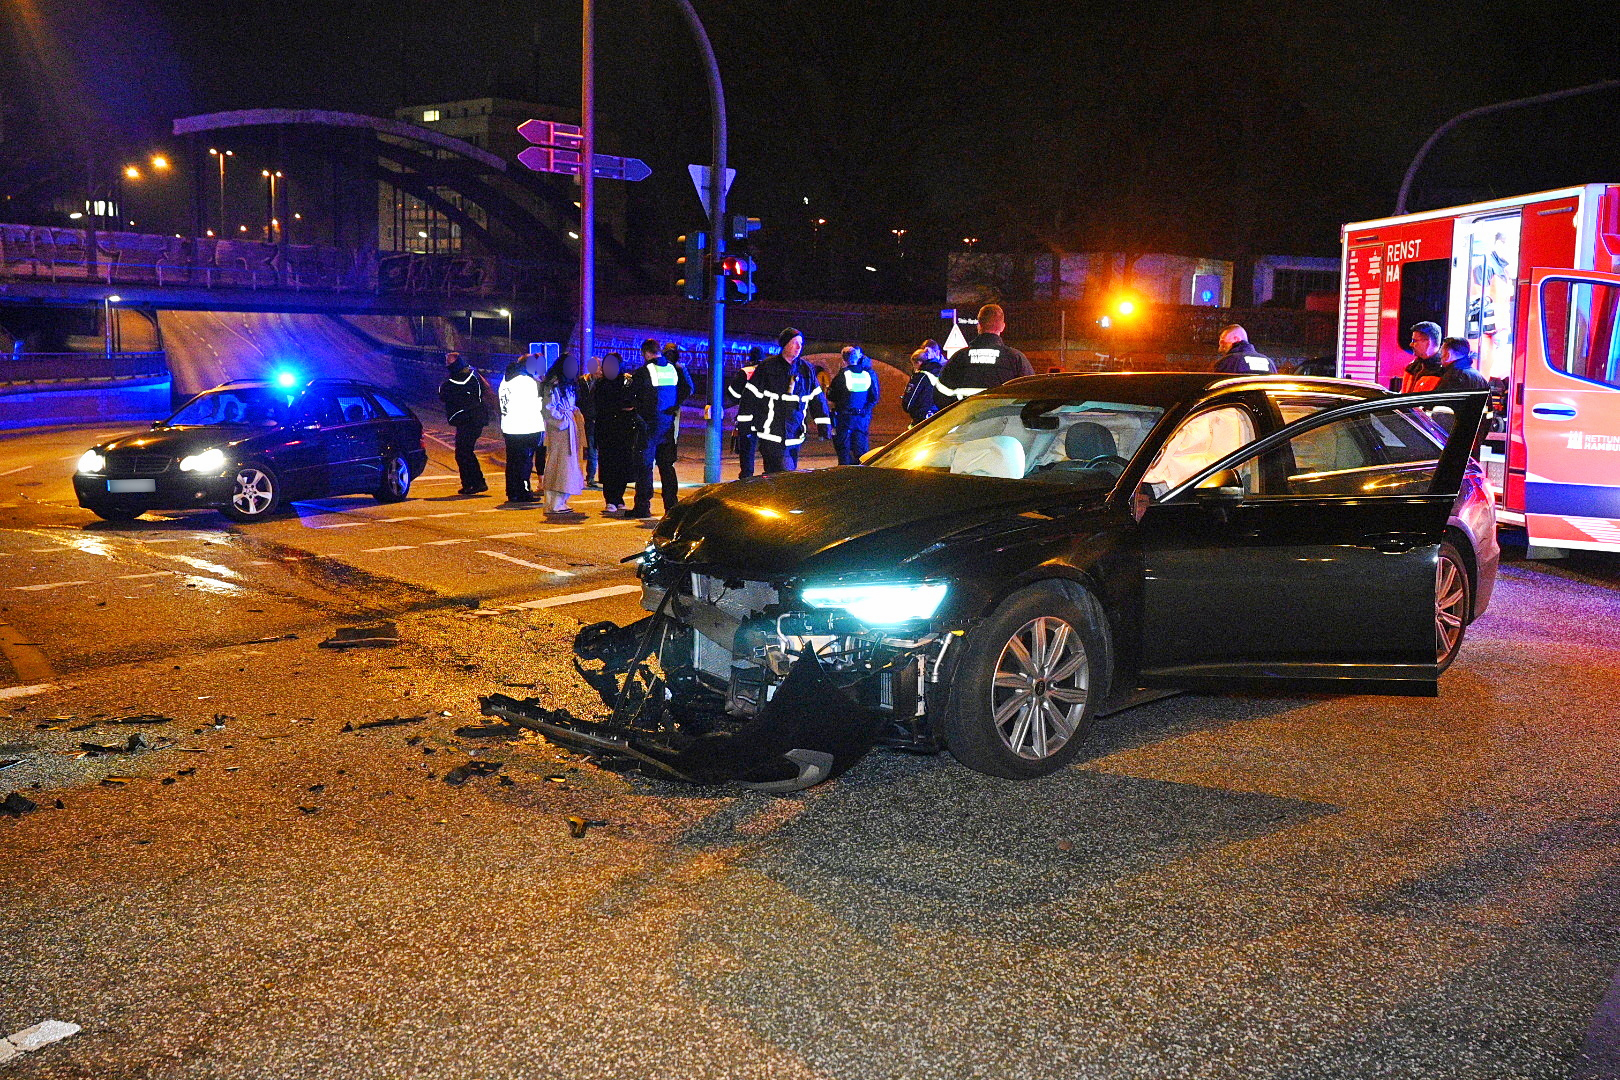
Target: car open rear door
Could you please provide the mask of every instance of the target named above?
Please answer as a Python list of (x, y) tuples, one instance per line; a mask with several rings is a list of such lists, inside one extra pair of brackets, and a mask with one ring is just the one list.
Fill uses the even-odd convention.
[(1488, 394), (1473, 391), (1379, 398), (1307, 416), (1237, 451), (1192, 477), (1142, 510), (1139, 523), (1144, 562), (1140, 672), (1147, 687), (1435, 694), (1438, 676), (1435, 630), (1435, 581), (1438, 550), (1474, 444)]
[(1530, 543), (1537, 546), (1620, 551), (1620, 275), (1587, 271), (1553, 269), (1532, 272), (1532, 316), (1519, 416), (1522, 425), (1525, 475), (1524, 508)]

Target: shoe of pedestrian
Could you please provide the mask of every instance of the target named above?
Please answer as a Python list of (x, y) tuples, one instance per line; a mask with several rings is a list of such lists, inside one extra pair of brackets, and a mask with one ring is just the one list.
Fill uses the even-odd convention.
[(599, 490), (603, 486), (598, 482), (587, 479), (586, 486), (587, 489)]
[(647, 519), (652, 516), (650, 508), (633, 507), (623, 512), (622, 517), (626, 519)]
[(587, 520), (588, 515), (573, 509), (565, 509), (563, 510), (547, 510), (545, 516), (548, 521), (569, 522), (577, 522)]
[(621, 513), (625, 507), (619, 504), (606, 504), (604, 508), (604, 513), (609, 515)]

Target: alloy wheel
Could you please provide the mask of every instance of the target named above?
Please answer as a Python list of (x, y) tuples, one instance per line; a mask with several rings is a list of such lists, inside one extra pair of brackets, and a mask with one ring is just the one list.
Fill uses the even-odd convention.
[(998, 658), (990, 695), (993, 724), (1003, 743), (1018, 757), (1038, 761), (1052, 756), (1072, 738), (1080, 726), (1087, 698), (1089, 667), (1083, 642), (1070, 624), (1059, 617), (1043, 616), (1031, 620), (1009, 638)]
[(274, 491), (273, 484), (269, 476), (257, 468), (247, 467), (237, 472), (231, 504), (243, 515), (256, 516), (265, 512), (274, 501)]
[(384, 480), (386, 490), (392, 495), (402, 497), (407, 493), (411, 479), (408, 466), (402, 457), (395, 456), (390, 459), (386, 469)]
[(1468, 590), (1466, 572), (1454, 559), (1442, 556), (1436, 564), (1436, 589), (1435, 624), (1437, 659), (1442, 665), (1458, 647), (1463, 634), (1467, 612)]

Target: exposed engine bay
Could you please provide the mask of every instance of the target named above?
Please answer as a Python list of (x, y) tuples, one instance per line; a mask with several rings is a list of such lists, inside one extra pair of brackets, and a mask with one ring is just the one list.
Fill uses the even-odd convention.
[(735, 579), (713, 569), (664, 560), (649, 551), (640, 562), (646, 618), (624, 627), (610, 622), (584, 626), (575, 639), (575, 667), (611, 711), (599, 720), (584, 720), (528, 700), (496, 694), (481, 699), (482, 712), (537, 730), (555, 743), (593, 756), (606, 767), (627, 768), (699, 784), (734, 782), (774, 793), (801, 790), (837, 775), (878, 745), (927, 754), (940, 752), (927, 720), (929, 690), (938, 690), (955, 634), (930, 632), (921, 623), (897, 629), (871, 627), (843, 611), (800, 603), (791, 583)]

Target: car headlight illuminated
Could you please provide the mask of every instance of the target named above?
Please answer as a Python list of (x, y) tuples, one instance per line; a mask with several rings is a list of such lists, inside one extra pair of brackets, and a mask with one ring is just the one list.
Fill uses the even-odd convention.
[(840, 609), (869, 626), (889, 626), (932, 617), (949, 591), (946, 583), (871, 583), (865, 584), (807, 586), (799, 593), (805, 602), (815, 607)]
[(204, 474), (218, 474), (224, 470), (227, 460), (225, 452), (218, 448), (209, 448), (197, 454), (183, 457), (179, 464), (180, 471)]
[(87, 451), (78, 459), (77, 472), (90, 474), (103, 472), (106, 468), (107, 460), (105, 456), (96, 450), (92, 449)]

